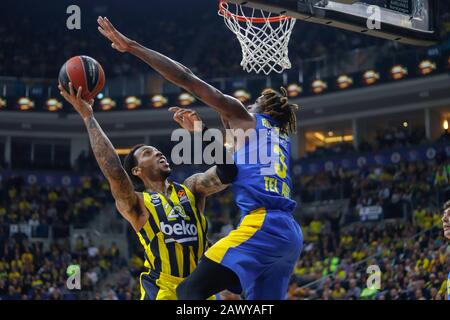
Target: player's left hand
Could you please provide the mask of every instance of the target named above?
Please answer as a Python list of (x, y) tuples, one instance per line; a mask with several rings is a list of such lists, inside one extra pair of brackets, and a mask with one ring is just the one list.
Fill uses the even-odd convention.
[(82, 92), (82, 87), (78, 88), (77, 92), (75, 92), (71, 82), (70, 81), (69, 86), (70, 93), (68, 93), (60, 83), (58, 86), (60, 93), (64, 98), (68, 102), (69, 102), (80, 115), (84, 120), (88, 118), (93, 115), (93, 109), (94, 99), (92, 99), (88, 102), (81, 98)]
[(450, 240), (450, 208), (449, 208), (444, 211), (444, 215), (442, 219), (443, 223), (444, 235), (446, 238)]
[(178, 123), (181, 127), (191, 132), (197, 131), (202, 131), (203, 127), (199, 116), (196, 111), (189, 109), (182, 108), (178, 107), (172, 107), (168, 109), (169, 111), (174, 113), (173, 118), (174, 121)]
[(98, 30), (101, 34), (112, 42), (111, 47), (121, 52), (125, 52), (129, 51), (134, 41), (130, 39), (118, 31), (106, 17), (98, 17), (97, 21), (99, 25)]

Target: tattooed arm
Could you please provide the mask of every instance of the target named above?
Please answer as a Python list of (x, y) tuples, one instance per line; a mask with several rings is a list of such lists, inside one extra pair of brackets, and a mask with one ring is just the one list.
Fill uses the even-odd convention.
[(198, 173), (191, 176), (186, 179), (184, 183), (188, 189), (192, 191), (196, 195), (205, 197), (210, 195), (221, 191), (225, 189), (230, 184), (224, 184), (219, 177), (217, 173), (217, 166), (215, 166), (202, 173)]
[(66, 92), (62, 86), (58, 86), (62, 95), (68, 102), (72, 104), (75, 109), (81, 116), (88, 132), (91, 145), (93, 152), (100, 168), (110, 185), (113, 197), (114, 197), (118, 211), (134, 226), (139, 208), (139, 199), (136, 193), (129, 177), (124, 169), (116, 152), (113, 146), (94, 117), (92, 108), (93, 99), (89, 103), (81, 99), (82, 88), (80, 87), (75, 95), (71, 82), (69, 85), (70, 90), (70, 94)]

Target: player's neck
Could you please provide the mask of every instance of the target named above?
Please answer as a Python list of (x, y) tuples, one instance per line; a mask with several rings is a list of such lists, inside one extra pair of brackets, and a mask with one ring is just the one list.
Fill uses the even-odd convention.
[(143, 180), (145, 187), (146, 190), (152, 192), (157, 192), (163, 194), (167, 194), (171, 185), (167, 178), (159, 180), (155, 180), (143, 179)]

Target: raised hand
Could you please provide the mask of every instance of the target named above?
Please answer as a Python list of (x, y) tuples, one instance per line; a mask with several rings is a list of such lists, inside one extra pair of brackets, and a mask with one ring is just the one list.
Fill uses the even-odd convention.
[[(178, 123), (181, 127), (191, 132), (197, 131), (201, 131), (203, 128), (201, 124), (201, 120), (199, 116), (196, 111), (190, 109), (186, 109), (177, 107), (172, 107), (168, 109), (169, 111), (174, 113), (173, 118), (174, 121)], [(196, 125), (195, 126), (195, 122), (200, 122)]]
[(111, 47), (121, 52), (127, 52), (130, 48), (134, 41), (128, 38), (115, 29), (111, 22), (105, 17), (98, 17), (97, 21), (99, 25), (98, 29), (101, 34), (112, 42)]
[(68, 102), (69, 102), (80, 115), (84, 120), (88, 118), (93, 115), (93, 110), (94, 98), (88, 102), (81, 98), (82, 94), (82, 86), (79, 87), (76, 93), (75, 93), (71, 82), (69, 82), (69, 87), (70, 93), (68, 93), (60, 83), (58, 86), (60, 93), (64, 98)]

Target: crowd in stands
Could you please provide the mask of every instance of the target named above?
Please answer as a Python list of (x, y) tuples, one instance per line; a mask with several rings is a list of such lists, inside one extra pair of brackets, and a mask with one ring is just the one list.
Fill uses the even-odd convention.
[[(425, 144), (429, 142), (426, 136), (424, 128), (416, 127), (411, 128), (405, 127), (390, 127), (386, 129), (376, 131), (376, 135), (371, 143), (365, 140), (360, 142), (357, 148), (350, 142), (333, 143), (329, 145), (319, 146), (313, 151), (307, 153), (304, 157), (304, 159), (313, 159), (317, 158), (339, 156), (354, 153), (358, 153), (382, 151), (388, 149), (396, 149), (406, 147), (411, 147)], [(448, 131), (444, 131), (436, 142), (440, 143), (449, 142), (449, 136)]]
[[(203, 77), (238, 77), (244, 73), (240, 67), (241, 53), (237, 38), (225, 25), (222, 18), (217, 15), (217, 1), (211, 1), (203, 3), (187, 2), (178, 0), (171, 7), (164, 3), (148, 3), (132, 0), (125, 6), (117, 1), (96, 1), (95, 5), (86, 0), (79, 2), (82, 15), (80, 30), (70, 30), (65, 26), (69, 15), (65, 14), (67, 7), (73, 3), (66, 1), (60, 1), (55, 5), (29, 10), (29, 1), (16, 2), (8, 0), (1, 4), (8, 7), (8, 14), (3, 18), (0, 27), (0, 76), (51, 78), (56, 77), (62, 64), (71, 56), (83, 54), (95, 57), (103, 66), (107, 74), (111, 76), (141, 74), (150, 71), (140, 61), (129, 55), (120, 55), (112, 50), (109, 45), (96, 30), (96, 19), (98, 15), (108, 16), (123, 33), (136, 40), (175, 59), (185, 63)], [(377, 46), (377, 52), (392, 52), (392, 46), (396, 46), (396, 52), (402, 46), (389, 41), (334, 28), (298, 21), (291, 36), (290, 47), (290, 57), (294, 66), (302, 66), (304, 73), (309, 74), (324, 67), (321, 58), (328, 57), (326, 65), (339, 64), (341, 69), (347, 65), (363, 64), (368, 60), (366, 48)], [(305, 64), (304, 61), (312, 59), (318, 60)]]
[[(23, 1), (19, 2), (7, 0), (2, 2), (2, 6), (7, 7), (8, 15), (3, 16), (0, 28), (0, 76), (21, 77), (49, 78), (53, 79), (57, 77), (59, 69), (68, 58), (81, 54), (92, 56), (100, 62), (109, 76), (124, 75), (130, 75), (148, 72), (150, 69), (136, 59), (128, 55), (120, 55), (111, 49), (109, 42), (104, 40), (101, 34), (97, 32), (97, 19), (99, 15), (107, 16), (128, 36), (168, 55), (175, 59), (182, 59), (186, 49), (202, 26), (201, 24), (192, 24), (192, 20), (185, 10), (173, 10), (173, 7), (162, 3), (147, 3), (135, 0), (129, 1), (125, 7), (121, 1), (96, 1), (95, 5), (91, 1), (83, 0), (76, 2), (81, 11), (81, 29), (70, 30), (66, 25), (69, 17), (66, 11), (72, 2), (63, 0), (50, 6), (46, 5), (30, 10), (31, 1)], [(199, 4), (189, 3), (189, 8), (195, 11)], [(190, 24), (189, 29), (183, 26)], [(135, 18), (129, 20), (130, 15)]]
[(400, 214), (399, 209), (405, 204), (410, 208), (433, 202), (436, 198), (441, 202), (450, 197), (450, 162), (448, 158), (440, 154), (436, 161), (401, 162), (396, 165), (387, 165), (383, 167), (363, 168), (355, 170), (346, 170), (342, 169), (319, 173), (312, 175), (302, 175), (294, 178), (294, 196), (297, 201), (304, 203), (337, 199), (349, 199), (349, 205), (356, 214), (361, 207), (374, 206), (382, 206), (388, 216), (393, 212)]
[(53, 237), (62, 238), (67, 237), (68, 225), (83, 226), (97, 215), (105, 202), (110, 198), (109, 187), (106, 181), (97, 179), (93, 177), (83, 177), (80, 186), (74, 187), (52, 187), (38, 186), (35, 182), (27, 185), (21, 176), (5, 177), (0, 182), (0, 243), (13, 232), (25, 232), (29, 236), (48, 237), (49, 226), (53, 226)]
[[(48, 248), (44, 247), (44, 243), (39, 241), (30, 242), (27, 238), (14, 236), (10, 238), (0, 248), (0, 300), (60, 300), (95, 299), (94, 292), (100, 282), (108, 274), (120, 268), (124, 263), (119, 254), (118, 247), (113, 244), (110, 248), (98, 247), (80, 237), (74, 244), (70, 244), (68, 239), (51, 243)], [(80, 267), (80, 290), (68, 290), (67, 280), (71, 273), (69, 266)], [(109, 297), (107, 292), (103, 292), (100, 297), (106, 301)]]
[[(319, 226), (318, 235), (307, 244), (297, 265), (290, 283), (287, 299), (296, 300), (308, 299), (341, 300), (370, 299), (381, 300), (445, 300), (447, 287), (447, 276), (450, 263), (450, 246), (443, 237), (442, 232), (441, 212), (437, 210), (427, 214), (427, 221), (415, 224), (395, 222), (368, 226), (361, 225), (339, 233), (324, 233)], [(370, 275), (380, 276), (380, 287), (374, 287), (373, 278), (369, 279)], [(380, 268), (367, 272), (369, 266), (376, 266)]]
[[(338, 198), (337, 193), (325, 197), (323, 192), (318, 196), (312, 187), (344, 185), (344, 192), (340, 196), (350, 199), (349, 207), (355, 209), (342, 214), (352, 216), (359, 206), (392, 204), (401, 200), (410, 204), (408, 211), (412, 213), (412, 217), (400, 215), (383, 217), (397, 219), (393, 225), (388, 222), (369, 225), (350, 219), (340, 223), (340, 216), (333, 222), (331, 218), (315, 216), (311, 219), (302, 218), (301, 223), (305, 239), (305, 246), (291, 282), (288, 295), (290, 299), (443, 299), (442, 286), (449, 254), (438, 229), (430, 231), (434, 226), (439, 226), (441, 216), (434, 191), (438, 190), (442, 199), (450, 198), (450, 164), (447, 159), (438, 157), (437, 161), (409, 163), (347, 172), (343, 171), (323, 173), (314, 177), (297, 177), (294, 184), (301, 187), (294, 190), (295, 197), (305, 204), (315, 200), (333, 199)], [(29, 237), (21, 231), (13, 232), (5, 226), (16, 223), (52, 225), (54, 229), (58, 222), (65, 226), (81, 222), (77, 217), (83, 213), (92, 219), (107, 199), (108, 187), (103, 181), (86, 181), (78, 188), (46, 188), (26, 185), (19, 177), (2, 181), (0, 192), (0, 268), (0, 299), (102, 299), (115, 300), (138, 299), (140, 295), (138, 276), (143, 270), (143, 252), (133, 233), (137, 250), (132, 250), (133, 254), (126, 262), (120, 258), (117, 247), (107, 248), (98, 248), (87, 240), (79, 239), (71, 245), (66, 238), (56, 238), (46, 250), (40, 242), (30, 242)], [(235, 227), (239, 220), (239, 213), (233, 201), (231, 191), (227, 190), (208, 199), (205, 213), (209, 221), (210, 240), (214, 242), (226, 235)], [(65, 290), (66, 271), (69, 264), (78, 264), (85, 270), (82, 282), (82, 293)], [(366, 267), (373, 264), (379, 265), (382, 273), (382, 289), (374, 291), (366, 289)], [(119, 275), (114, 282), (102, 287), (96, 285), (113, 272)], [(240, 299), (235, 295), (224, 292), (223, 299)], [(309, 198), (304, 195), (309, 192), (315, 196)], [(96, 190), (96, 195), (90, 194), (89, 190)], [(38, 236), (36, 229), (33, 236)]]

